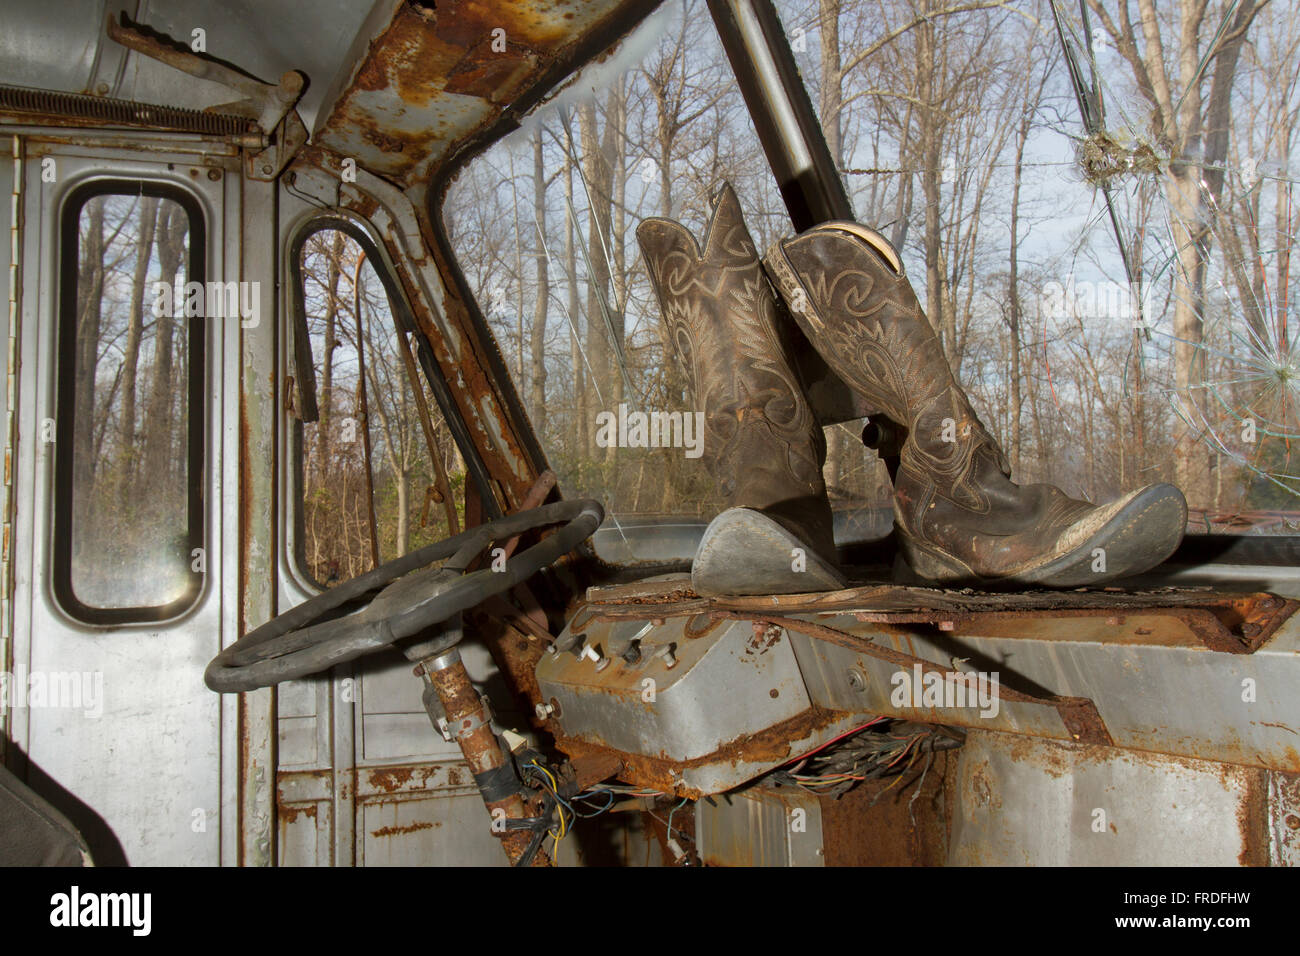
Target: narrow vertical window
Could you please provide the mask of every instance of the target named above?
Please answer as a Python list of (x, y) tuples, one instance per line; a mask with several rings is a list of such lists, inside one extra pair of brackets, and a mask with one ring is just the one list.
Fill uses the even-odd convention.
[(186, 609), (198, 595), (207, 566), (203, 532), (205, 326), (204, 237), (201, 210), (189, 195), (159, 183), (96, 182), (75, 190), (67, 199), (61, 220), (60, 309), (58, 387), (54, 423), (57, 498), (54, 535), (54, 591), (65, 611), (86, 622), (107, 624), (165, 619)]
[(298, 468), (297, 554), (300, 569), (317, 586), (328, 587), (423, 546), (459, 532), (462, 528), (465, 467), (436, 394), (430, 394), (432, 358), (392, 275), (359, 228), (332, 220), (315, 225), (297, 238), (290, 267), (295, 299), (295, 372), (303, 397), (295, 430)]

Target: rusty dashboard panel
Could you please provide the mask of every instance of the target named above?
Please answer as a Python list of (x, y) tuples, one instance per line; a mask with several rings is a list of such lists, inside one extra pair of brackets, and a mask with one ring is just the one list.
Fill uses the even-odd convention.
[(677, 578), (593, 589), (536, 671), (542, 699), (538, 712), (570, 756), (618, 758), (627, 781), (696, 796), (740, 784), (878, 716), (1294, 772), (1300, 771), (1300, 702), (1292, 691), (1300, 680), (1300, 635), (1294, 615), (1298, 602), (1264, 593), (1236, 594), (1193, 587), (1133, 592), (1110, 590), (1015, 594), (881, 586), (817, 594), (721, 599), (702, 598), (690, 590), (689, 579)]
[[(928, 626), (956, 635), (964, 632), (1051, 640), (1053, 634), (1068, 634), (1073, 641), (1085, 632), (1109, 643), (1126, 643), (1200, 646), (1220, 652), (1250, 654), (1260, 647), (1300, 608), (1300, 602), (1264, 592), (1234, 593), (1204, 588), (1166, 588), (1144, 591), (1113, 589), (1004, 593), (883, 585), (812, 594), (718, 599), (700, 598), (686, 586), (641, 583), (588, 589), (589, 612), (594, 618), (611, 620), (643, 616), (653, 607), (659, 617), (725, 612), (760, 615), (818, 614), (851, 610), (859, 621), (882, 625)], [(1046, 627), (1045, 622), (1071, 621), (1069, 629)]]

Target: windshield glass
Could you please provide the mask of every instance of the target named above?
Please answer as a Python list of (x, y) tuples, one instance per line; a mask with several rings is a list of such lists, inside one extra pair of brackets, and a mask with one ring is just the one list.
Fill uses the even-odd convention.
[[(1050, 482), (1076, 497), (1100, 502), (1150, 482), (1173, 481), (1189, 498), (1189, 531), (1290, 534), (1300, 528), (1297, 399), (1300, 363), (1289, 328), (1293, 174), (1286, 166), (1298, 116), (1297, 57), (1300, 17), (1277, 5), (1211, 3), (1202, 22), (1183, 24), (1176, 10), (1158, 12), (1163, 49), (1147, 46), (1138, 14), (1120, 18), (1109, 5), (962, 5), (927, 18), (905, 1), (790, 0), (776, 5), (859, 219), (893, 242), (960, 383), (1003, 448), (1017, 483)], [(789, 221), (703, 0), (671, 0), (616, 49), (463, 170), (444, 206), (446, 228), (565, 493), (598, 496), (612, 514), (709, 518), (720, 505), (704, 449), (619, 447), (608, 442), (627, 438), (627, 415), (695, 411), (675, 364), (633, 231), (647, 215), (677, 218), (699, 236), (717, 184), (732, 182), (760, 252), (789, 230)], [(885, 534), (891, 521), (889, 476), (855, 421), (827, 427), (826, 481), (841, 542)]]

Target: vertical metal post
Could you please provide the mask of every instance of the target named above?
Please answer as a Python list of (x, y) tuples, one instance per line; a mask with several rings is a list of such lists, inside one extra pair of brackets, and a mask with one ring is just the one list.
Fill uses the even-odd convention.
[(796, 230), (801, 231), (823, 221), (855, 219), (852, 207), (803, 82), (783, 28), (771, 0), (708, 0), (708, 5), (732, 68)]
[[(264, 320), (255, 326), (241, 327), (239, 532), (240, 582), (240, 633), (245, 633), (274, 616), (274, 520), (276, 396), (274, 321)], [(239, 794), (238, 813), (239, 825), (238, 864), (267, 867), (275, 864), (276, 808), (276, 706), (274, 689), (269, 688), (238, 695)], [(278, 185), (241, 178), (240, 280), (252, 283), (260, 298), (260, 316), (276, 316), (276, 214)]]
[[(12, 137), (12, 178), (10, 201), (8, 291), (4, 411), (3, 430), (4, 451), (3, 510), (0, 514), (2, 537), (0, 541), (0, 673), (13, 673), (11, 659), (13, 635), (13, 561), (14, 471), (17, 465), (15, 420), (17, 396), (18, 336), (20, 318), (21, 242), (23, 163), (22, 139), (16, 135)], [(0, 765), (4, 762), (9, 729), (7, 701), (0, 701)]]

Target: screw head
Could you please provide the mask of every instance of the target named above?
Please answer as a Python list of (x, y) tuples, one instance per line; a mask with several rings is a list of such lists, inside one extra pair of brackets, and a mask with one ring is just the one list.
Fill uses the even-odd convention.
[(866, 691), (868, 681), (865, 673), (856, 667), (850, 668), (847, 672), (847, 678), (850, 688), (856, 692), (861, 693)]

